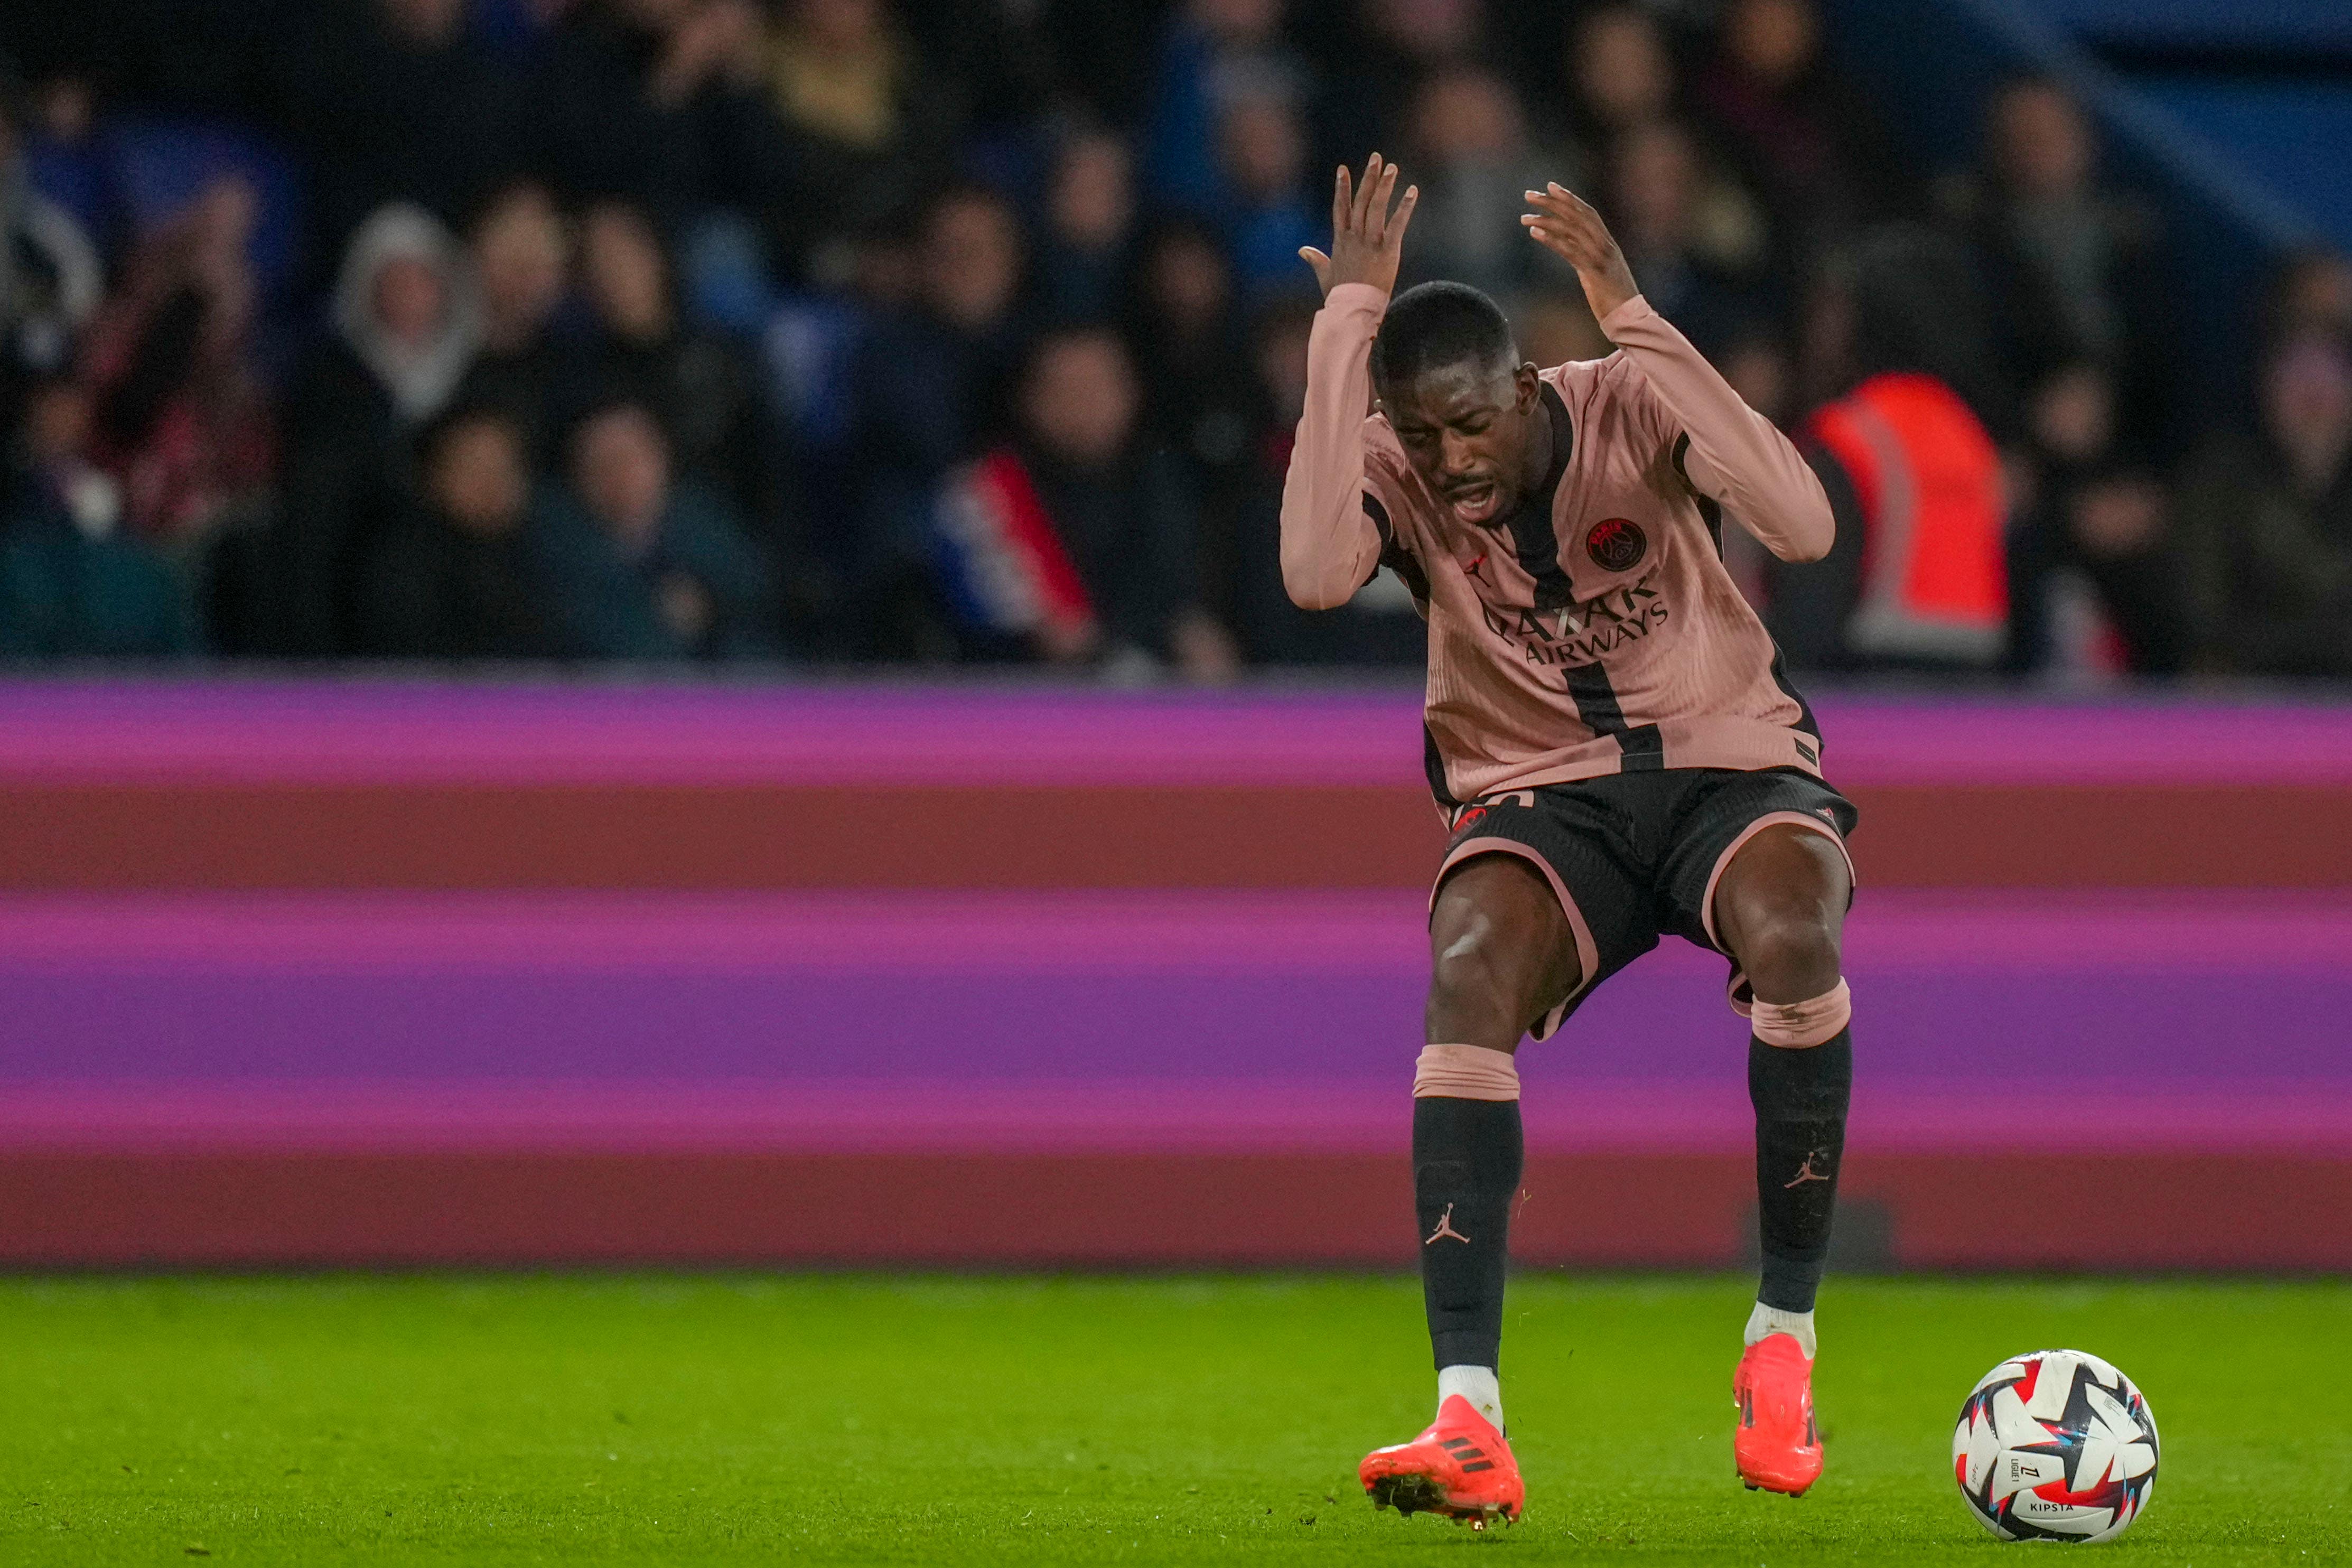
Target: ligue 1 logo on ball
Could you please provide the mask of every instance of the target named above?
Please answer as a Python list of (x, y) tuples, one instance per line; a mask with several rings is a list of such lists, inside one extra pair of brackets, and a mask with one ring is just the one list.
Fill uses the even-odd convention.
[(1638, 526), (1625, 518), (1612, 518), (1595, 524), (1588, 533), (1586, 546), (1588, 553), (1594, 563), (1606, 571), (1622, 572), (1629, 570), (1640, 563), (1647, 551), (1646, 536)]

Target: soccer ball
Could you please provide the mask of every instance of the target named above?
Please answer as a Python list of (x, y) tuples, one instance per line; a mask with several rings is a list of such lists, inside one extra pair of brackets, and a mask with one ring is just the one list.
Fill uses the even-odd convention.
[(1977, 1520), (2001, 1540), (2094, 1543), (2119, 1537), (2145, 1508), (2151, 1497), (2158, 1462), (2158, 1434), (2147, 1404), (2132, 1382), (2109, 1363), (2084, 1352), (2041, 1351), (2003, 1361), (1977, 1384), (1961, 1409), (1953, 1441), (1954, 1473), (1963, 1497)]

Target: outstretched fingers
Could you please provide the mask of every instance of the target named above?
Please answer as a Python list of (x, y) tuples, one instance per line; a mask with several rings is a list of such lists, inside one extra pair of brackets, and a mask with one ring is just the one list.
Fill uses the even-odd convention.
[(1409, 186), (1389, 221), (1388, 236), (1391, 242), (1401, 244), (1419, 198), (1418, 186)]
[(1385, 237), (1398, 171), (1395, 165), (1389, 164), (1382, 168), (1367, 209), (1364, 230), (1367, 240), (1375, 247), (1380, 246)]

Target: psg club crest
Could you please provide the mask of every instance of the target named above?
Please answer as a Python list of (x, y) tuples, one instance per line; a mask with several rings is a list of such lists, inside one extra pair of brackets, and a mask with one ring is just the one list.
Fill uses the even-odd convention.
[(1647, 541), (1644, 532), (1630, 520), (1613, 517), (1595, 524), (1587, 534), (1586, 548), (1590, 558), (1603, 570), (1614, 573), (1628, 571), (1639, 563), (1646, 553)]

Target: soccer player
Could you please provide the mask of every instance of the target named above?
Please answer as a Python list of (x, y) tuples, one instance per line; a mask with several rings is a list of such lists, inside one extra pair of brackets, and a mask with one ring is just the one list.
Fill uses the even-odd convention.
[(1311, 333), (1307, 399), (1283, 496), (1280, 561), (1290, 596), (1309, 609), (1341, 605), (1385, 564), (1408, 584), (1430, 627), (1424, 749), (1430, 784), (1453, 833), (1430, 902), (1433, 975), (1413, 1091), (1412, 1157), (1425, 1305), (1438, 1373), (1438, 1414), (1420, 1437), (1368, 1455), (1360, 1476), (1376, 1503), (1486, 1523), (1517, 1518), (1525, 1489), (1505, 1436), (1497, 1370), (1508, 1222), (1523, 1164), (1517, 1047), (1549, 1037), (1592, 988), (1673, 932), (1728, 956), (1730, 1005), (1749, 1019), (1763, 1275), (1735, 1376), (1737, 1471), (1749, 1487), (1801, 1495), (1822, 1468), (1811, 1395), (1814, 1317), (1843, 1147), (1852, 1060), (1839, 942), (1853, 883), (1844, 843), (1855, 809), (1822, 780), (1820, 732), (1766, 633), (1720, 563), (1720, 531), (1727, 518), (1784, 560), (1819, 559), (1832, 542), (1832, 509), (1808, 464), (1643, 298), (1599, 214), (1559, 184), (1528, 194), (1530, 237), (1572, 264), (1614, 354), (1543, 370), (1520, 361), (1505, 316), (1478, 290), (1437, 281), (1391, 297), (1416, 195), (1375, 154), (1358, 184), (1338, 172), (1331, 254), (1303, 249), (1326, 294)]

